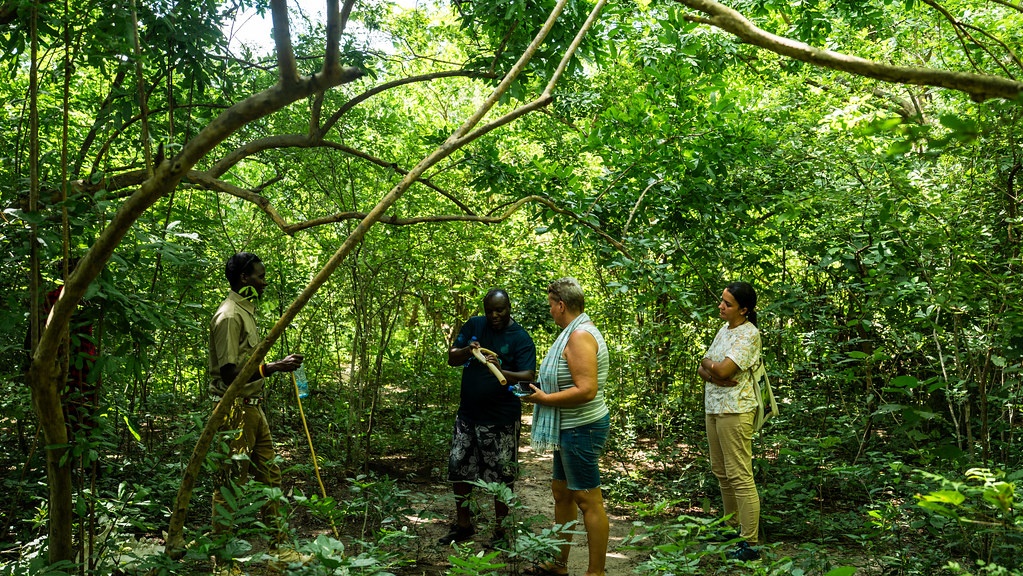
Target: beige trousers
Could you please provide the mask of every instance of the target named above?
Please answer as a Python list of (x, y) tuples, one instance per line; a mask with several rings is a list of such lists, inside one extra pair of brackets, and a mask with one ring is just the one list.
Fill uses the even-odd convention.
[(752, 441), (754, 412), (736, 414), (706, 414), (706, 426), (710, 449), (710, 457), (713, 473), (718, 480), (723, 501), (725, 515), (732, 515), (730, 522), (733, 526), (738, 523), (741, 537), (751, 545), (757, 544), (759, 531), (760, 499), (755, 485), (752, 468)]

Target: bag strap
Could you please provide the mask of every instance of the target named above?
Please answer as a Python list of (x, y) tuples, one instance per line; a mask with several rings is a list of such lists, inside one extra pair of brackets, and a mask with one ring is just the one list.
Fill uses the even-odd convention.
[[(762, 378), (763, 382), (762, 387), (762, 391), (767, 394), (768, 403), (765, 407), (765, 419), (779, 414), (778, 406), (764, 365), (763, 359), (761, 356), (759, 363), (759, 370), (762, 374)], [(761, 397), (760, 401), (763, 401)], [(769, 410), (767, 409), (769, 405)]]
[[(766, 372), (766, 368), (762, 356), (753, 369), (753, 379), (754, 395), (757, 405), (754, 421), (754, 432), (759, 432), (768, 419), (773, 416), (777, 416), (779, 412), (777, 404)], [(767, 397), (766, 406), (764, 396), (765, 392)]]
[(756, 400), (756, 409), (754, 413), (754, 420), (753, 422), (754, 432), (759, 432), (767, 418), (766, 419), (765, 408), (760, 387), (757, 381), (755, 379), (753, 383), (754, 392), (754, 396)]

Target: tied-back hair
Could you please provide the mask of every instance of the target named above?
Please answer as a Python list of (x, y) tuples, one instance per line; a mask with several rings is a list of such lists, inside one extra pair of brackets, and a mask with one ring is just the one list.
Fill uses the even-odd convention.
[(743, 308), (747, 309), (746, 319), (757, 327), (757, 313), (755, 308), (757, 303), (757, 295), (752, 285), (746, 282), (737, 281), (729, 284), (726, 288), (729, 293), (734, 297), (740, 309)]
[(257, 255), (246, 252), (239, 252), (230, 257), (225, 264), (225, 275), (231, 286), (234, 287), (240, 283), (240, 279), (243, 274), (250, 273), (254, 264), (261, 263), (261, 259)]
[(547, 293), (557, 301), (564, 302), (569, 310), (581, 313), (584, 311), (585, 303), (582, 289), (579, 283), (575, 278), (570, 277), (566, 277), (554, 281), (548, 286)]

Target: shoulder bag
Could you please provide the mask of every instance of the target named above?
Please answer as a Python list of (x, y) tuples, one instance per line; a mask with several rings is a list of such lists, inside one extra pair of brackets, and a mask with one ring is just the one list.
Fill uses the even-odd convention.
[(762, 356), (753, 370), (753, 379), (754, 393), (757, 403), (757, 408), (755, 414), (753, 427), (755, 432), (759, 432), (768, 419), (779, 414), (777, 403), (773, 394)]

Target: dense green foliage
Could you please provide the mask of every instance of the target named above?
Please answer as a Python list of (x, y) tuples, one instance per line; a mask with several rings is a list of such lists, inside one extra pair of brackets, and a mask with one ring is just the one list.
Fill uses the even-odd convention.
[[(634, 545), (643, 573), (705, 573), (709, 553), (700, 539), (715, 511), (717, 493), (703, 449), (702, 391), (695, 367), (718, 325), (714, 304), (727, 281), (743, 278), (757, 286), (765, 353), (783, 412), (754, 443), (769, 555), (754, 573), (822, 574), (845, 564), (875, 574), (1020, 573), (1023, 523), (1017, 489), (1023, 476), (1023, 304), (1019, 191), (1023, 182), (1020, 101), (976, 101), (958, 92), (878, 81), (791, 61), (713, 28), (677, 2), (623, 2), (606, 7), (547, 108), (486, 134), (425, 175), (355, 249), (267, 355), (305, 354), (314, 392), (304, 407), (332, 499), (321, 501), (307, 458), (289, 459), (290, 496), (245, 490), (249, 515), (268, 497), (284, 497), (317, 532), (339, 525), (344, 539), (297, 534), (327, 562), (341, 549), (352, 572), (400, 571), (416, 538), (395, 520), (430, 508), (398, 481), (436, 477), (445, 465), (451, 415), (458, 400), (458, 371), (445, 365), (447, 345), (489, 287), (504, 287), (542, 354), (557, 334), (546, 307), (545, 284), (561, 275), (577, 276), (587, 291), (587, 307), (612, 344), (612, 435), (606, 463), (608, 500), (638, 520)], [(239, 249), (262, 254), (271, 285), (260, 305), (261, 322), (270, 327), (379, 199), (474, 110), (531, 39), (554, 3), (479, 1), (406, 9), (382, 3), (357, 5), (341, 44), (342, 60), (367, 72), (365, 78), (248, 124), (196, 166), (219, 184), (190, 178), (141, 216), (88, 291), (75, 321), (91, 325), (100, 356), (89, 377), (99, 392), (90, 426), (74, 428), (75, 538), (88, 560), (79, 569), (109, 574), (125, 544), (161, 535), (188, 455), (212, 406), (206, 394), (208, 318), (227, 290), (222, 262)], [(274, 58), (228, 45), (221, 28), (246, 4), (102, 4), (37, 5), (39, 89), (31, 90), (31, 2), (3, 27), (0, 201), (3, 205), (0, 324), (1, 488), (0, 573), (36, 573), (44, 563), (47, 511), (46, 471), (31, 391), (25, 384), (30, 303), (62, 283), (64, 254), (84, 255), (156, 156), (170, 157), (226, 107), (276, 82)], [(881, 62), (1016, 78), (1023, 74), (1023, 8), (1012, 2), (951, 0), (944, 2), (742, 0), (728, 4), (771, 33)], [(502, 112), (540, 93), (591, 5), (572, 1), (543, 48), (500, 105)], [(276, 377), (268, 392), (268, 413), (281, 452), (305, 456), (305, 439), (288, 379)], [(202, 542), (181, 565), (154, 554), (142, 561), (175, 572), (239, 544), (201, 538), (209, 514), (207, 474), (193, 501), (188, 530)], [(293, 40), (303, 74), (319, 69), (324, 23), (295, 19)], [(30, 167), (32, 98), (38, 98), (38, 207)], [(452, 574), (501, 571), (490, 557), (454, 561)], [(478, 223), (533, 195), (550, 203), (528, 202), (497, 223)], [(42, 289), (32, 290), (32, 262), (39, 263)], [(132, 7), (138, 10), (139, 48), (133, 45)], [(323, 133), (309, 135), (313, 115)]]

